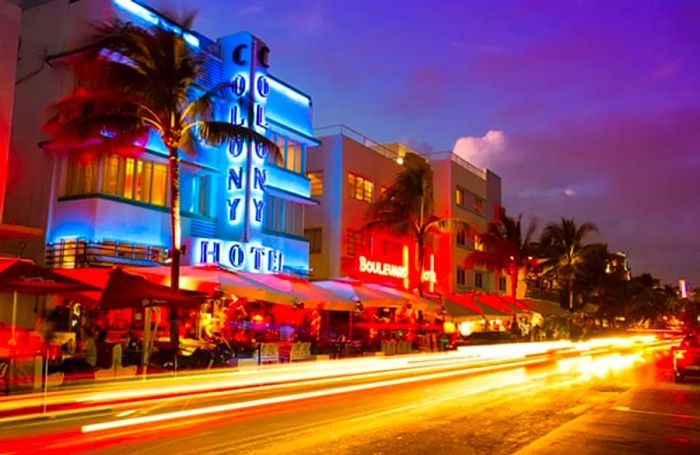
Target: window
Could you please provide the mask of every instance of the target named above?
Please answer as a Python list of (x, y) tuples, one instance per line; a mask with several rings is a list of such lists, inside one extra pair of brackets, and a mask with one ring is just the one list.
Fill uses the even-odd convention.
[(457, 267), (456, 276), (457, 282), (457, 286), (461, 287), (465, 287), (466, 285), (466, 271), (465, 269), (461, 267)]
[(367, 242), (366, 237), (361, 231), (357, 231), (349, 229), (347, 232), (346, 243), (346, 255), (352, 257), (366, 252), (366, 248)]
[(456, 188), (455, 193), (455, 201), (456, 205), (461, 207), (464, 206), (464, 192), (462, 189)]
[(483, 242), (478, 235), (475, 235), (474, 238), (474, 249), (477, 251), (485, 251), (485, 247)]
[(199, 186), (198, 184), (197, 212), (202, 215), (206, 216), (210, 216), (210, 208), (211, 182), (211, 176), (207, 175), (201, 175), (198, 179)]
[(303, 169), (303, 154), (305, 149), (305, 145), (279, 134), (273, 132), (269, 135), (270, 140), (276, 144), (278, 148), (278, 152), (273, 152), (268, 155), (268, 162), (277, 166), (282, 167), (294, 172), (301, 173)]
[(348, 193), (351, 198), (369, 203), (371, 203), (373, 198), (373, 191), (374, 185), (371, 181), (362, 177), (348, 172)]
[(322, 252), (322, 228), (311, 228), (304, 230), (304, 236), (309, 239), (309, 254), (317, 254)]
[(303, 151), (302, 144), (291, 139), (287, 138), (286, 141), (285, 166), (287, 169), (298, 173), (302, 171), (302, 155)]
[(475, 287), (478, 288), (483, 288), (483, 274), (480, 272), (475, 272)]
[(480, 197), (475, 197), (474, 204), (474, 211), (478, 213), (482, 213), (483, 209), (483, 199), (479, 198)]
[(64, 191), (64, 196), (95, 193), (97, 185), (97, 175), (99, 163), (96, 158), (90, 159), (85, 159), (81, 157), (73, 157), (69, 158), (67, 169)]
[(307, 178), (309, 178), (311, 186), (311, 196), (322, 196), (324, 188), (323, 185), (323, 171), (314, 171), (312, 172), (307, 172), (306, 174)]
[(456, 233), (456, 242), (458, 246), (467, 247), (467, 231), (463, 229), (458, 229)]
[(167, 202), (167, 164), (132, 158), (127, 158), (112, 154), (105, 157), (103, 171), (102, 193), (161, 206), (165, 206)]
[(78, 255), (78, 241), (74, 239), (71, 240), (65, 239), (60, 241), (60, 248), (61, 250), (59, 268), (74, 268), (76, 264), (76, 260)]
[(303, 234), (303, 206), (297, 203), (269, 195), (267, 195), (265, 203), (263, 219), (265, 228), (275, 231), (300, 236)]
[(505, 291), (506, 289), (506, 277), (500, 277), (499, 280), (499, 290), (501, 291)]
[(152, 188), (151, 203), (155, 205), (165, 206), (167, 197), (167, 178), (168, 172), (167, 165), (160, 163), (153, 163), (153, 175)]

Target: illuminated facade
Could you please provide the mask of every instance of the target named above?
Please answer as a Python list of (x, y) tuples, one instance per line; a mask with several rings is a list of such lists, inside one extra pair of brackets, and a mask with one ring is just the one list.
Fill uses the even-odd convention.
[(403, 250), (410, 242), (388, 236), (382, 236), (375, 233), (371, 238), (360, 230), (365, 225), (367, 209), (383, 190), (391, 185), (396, 174), (402, 167), (396, 160), (400, 157), (395, 151), (376, 143), (344, 125), (316, 130), (322, 145), (309, 150), (307, 165), (307, 174), (311, 181), (311, 195), (320, 205), (308, 208), (305, 223), (305, 233), (310, 242), (310, 260), (311, 276), (319, 279), (342, 276), (353, 276), (372, 281), (392, 281), (402, 284), (409, 266)]
[[(309, 151), (307, 172), (311, 182), (312, 197), (320, 202), (318, 206), (310, 208), (307, 213), (305, 233), (310, 240), (310, 267), (314, 278), (348, 276), (381, 283), (389, 282), (407, 289), (415, 289), (421, 279), (425, 291), (450, 292), (462, 292), (473, 289), (481, 289), (488, 292), (504, 292), (507, 288), (507, 279), (487, 270), (466, 270), (463, 266), (465, 258), (478, 247), (474, 235), (467, 236), (465, 231), (453, 230), (437, 235), (426, 248), (423, 271), (419, 274), (415, 266), (416, 245), (414, 238), (398, 238), (390, 233), (369, 233), (360, 231), (366, 221), (366, 213), (369, 206), (393, 181), (401, 166), (403, 155), (417, 152), (400, 143), (378, 144), (348, 127), (339, 126), (316, 130), (322, 145)], [(490, 171), (478, 169), (450, 152), (425, 154), (434, 172), (434, 184), (435, 214), (443, 219), (454, 218), (465, 221), (481, 232), (493, 218), (501, 202), (500, 178)]]
[[(91, 32), (89, 24), (119, 18), (148, 27), (163, 27), (182, 33), (186, 41), (203, 60), (205, 73), (197, 83), (198, 89), (207, 90), (223, 82), (232, 82), (230, 101), (221, 101), (215, 108), (214, 119), (232, 122), (255, 130), (279, 144), (279, 155), (252, 143), (234, 141), (220, 148), (199, 144), (195, 157), (181, 155), (181, 186), (183, 263), (218, 263), (231, 268), (262, 272), (290, 272), (305, 275), (308, 271), (308, 240), (303, 237), (304, 208), (311, 204), (310, 183), (305, 174), (306, 148), (317, 144), (311, 128), (311, 97), (269, 73), (270, 50), (261, 39), (243, 31), (213, 41), (194, 31), (182, 30), (153, 10), (133, 0), (89, 0), (69, 2), (55, 0), (23, 12), (22, 38), (27, 47), (21, 50), (20, 71), (28, 71), (32, 64), (43, 69), (16, 94), (17, 109), (10, 167), (18, 169), (22, 179), (7, 195), (15, 202), (7, 211), (26, 223), (46, 227), (46, 242), (28, 247), (27, 253), (56, 267), (120, 264), (156, 265), (166, 261), (170, 243), (167, 150), (158, 135), (151, 135), (142, 153), (132, 158), (106, 152), (88, 161), (64, 156), (50, 156), (36, 145), (45, 136), (40, 132), (45, 106), (74, 90), (76, 82), (69, 65), (77, 57)], [(41, 46), (47, 49), (46, 58), (33, 58)]]
[[(435, 210), (437, 217), (464, 220), (478, 232), (485, 232), (490, 221), (494, 220), (501, 206), (501, 178), (489, 170), (479, 168), (469, 163), (450, 151), (426, 154), (434, 173), (434, 183)], [(439, 252), (439, 258), (437, 270), (438, 281), (441, 288), (452, 293), (475, 289), (493, 293), (507, 293), (510, 288), (508, 276), (479, 267), (472, 270), (464, 267), (464, 262), (470, 253), (481, 247), (476, 236), (465, 230), (454, 229), (439, 236), (436, 247)]]

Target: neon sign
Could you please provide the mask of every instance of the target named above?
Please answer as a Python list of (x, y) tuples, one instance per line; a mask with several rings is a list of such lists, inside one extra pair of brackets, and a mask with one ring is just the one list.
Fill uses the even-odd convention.
[(398, 265), (370, 260), (363, 256), (359, 256), (359, 268), (360, 272), (393, 277), (403, 279), (408, 276), (408, 268), (403, 265)]
[(284, 254), (279, 250), (262, 246), (258, 244), (202, 238), (194, 238), (193, 243), (193, 262), (213, 264), (236, 270), (246, 270), (256, 272), (275, 273), (282, 272), (284, 263)]
[(437, 279), (436, 275), (435, 268), (434, 254), (430, 254), (430, 269), (426, 270), (424, 269), (421, 276), (421, 281), (429, 284), (429, 291), (434, 293), (435, 287), (436, 282), (437, 284)]
[(155, 26), (159, 26), (166, 30), (172, 31), (177, 34), (181, 34), (183, 38), (190, 46), (199, 47), (200, 43), (199, 38), (167, 20), (145, 7), (132, 0), (114, 0), (115, 4), (126, 11)]

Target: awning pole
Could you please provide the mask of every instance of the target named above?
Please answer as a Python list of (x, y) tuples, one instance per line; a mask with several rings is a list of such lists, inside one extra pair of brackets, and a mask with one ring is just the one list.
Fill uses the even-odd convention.
[(18, 293), (15, 289), (15, 291), (13, 291), (13, 302), (12, 313), (11, 330), (11, 334), (10, 343), (13, 347), (16, 343), (15, 332), (16, 319), (17, 305)]

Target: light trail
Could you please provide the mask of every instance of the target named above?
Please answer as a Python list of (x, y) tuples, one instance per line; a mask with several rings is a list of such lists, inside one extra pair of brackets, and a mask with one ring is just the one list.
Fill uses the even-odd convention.
[[(356, 392), (431, 380), (443, 379), (458, 376), (463, 376), (468, 373), (485, 373), (500, 370), (504, 367), (498, 364), (494, 366), (427, 374), (398, 379), (334, 388), (288, 395), (206, 407), (127, 419), (118, 420), (82, 426), (81, 431), (85, 433), (127, 427), (144, 424), (214, 414), (270, 405)], [(511, 364), (511, 368), (521, 367), (538, 362), (538, 360), (523, 360), (515, 364)]]
[[(139, 401), (174, 398), (178, 396), (196, 395), (204, 398), (220, 396), (238, 390), (245, 392), (266, 390), (270, 391), (293, 386), (316, 385), (328, 385), (352, 378), (369, 380), (375, 375), (424, 370), (428, 368), (475, 366), (488, 361), (512, 362), (524, 358), (551, 355), (571, 356), (604, 354), (610, 349), (630, 347), (658, 347), (670, 341), (656, 342), (654, 336), (639, 336), (596, 339), (577, 343), (563, 341), (463, 347), (456, 351), (430, 355), (422, 354), (391, 357), (360, 358), (286, 365), (247, 371), (212, 372), (163, 377), (153, 380), (112, 384), (110, 390), (98, 392), (81, 390), (58, 393), (47, 401), (50, 406), (64, 405), (69, 408), (41, 414), (45, 417), (78, 412), (87, 406), (94, 407), (101, 404), (126, 405), (132, 405)], [(36, 396), (0, 405), (0, 411), (41, 406), (43, 397)], [(19, 420), (27, 416), (14, 416), (9, 418), (0, 419), (0, 423)]]

